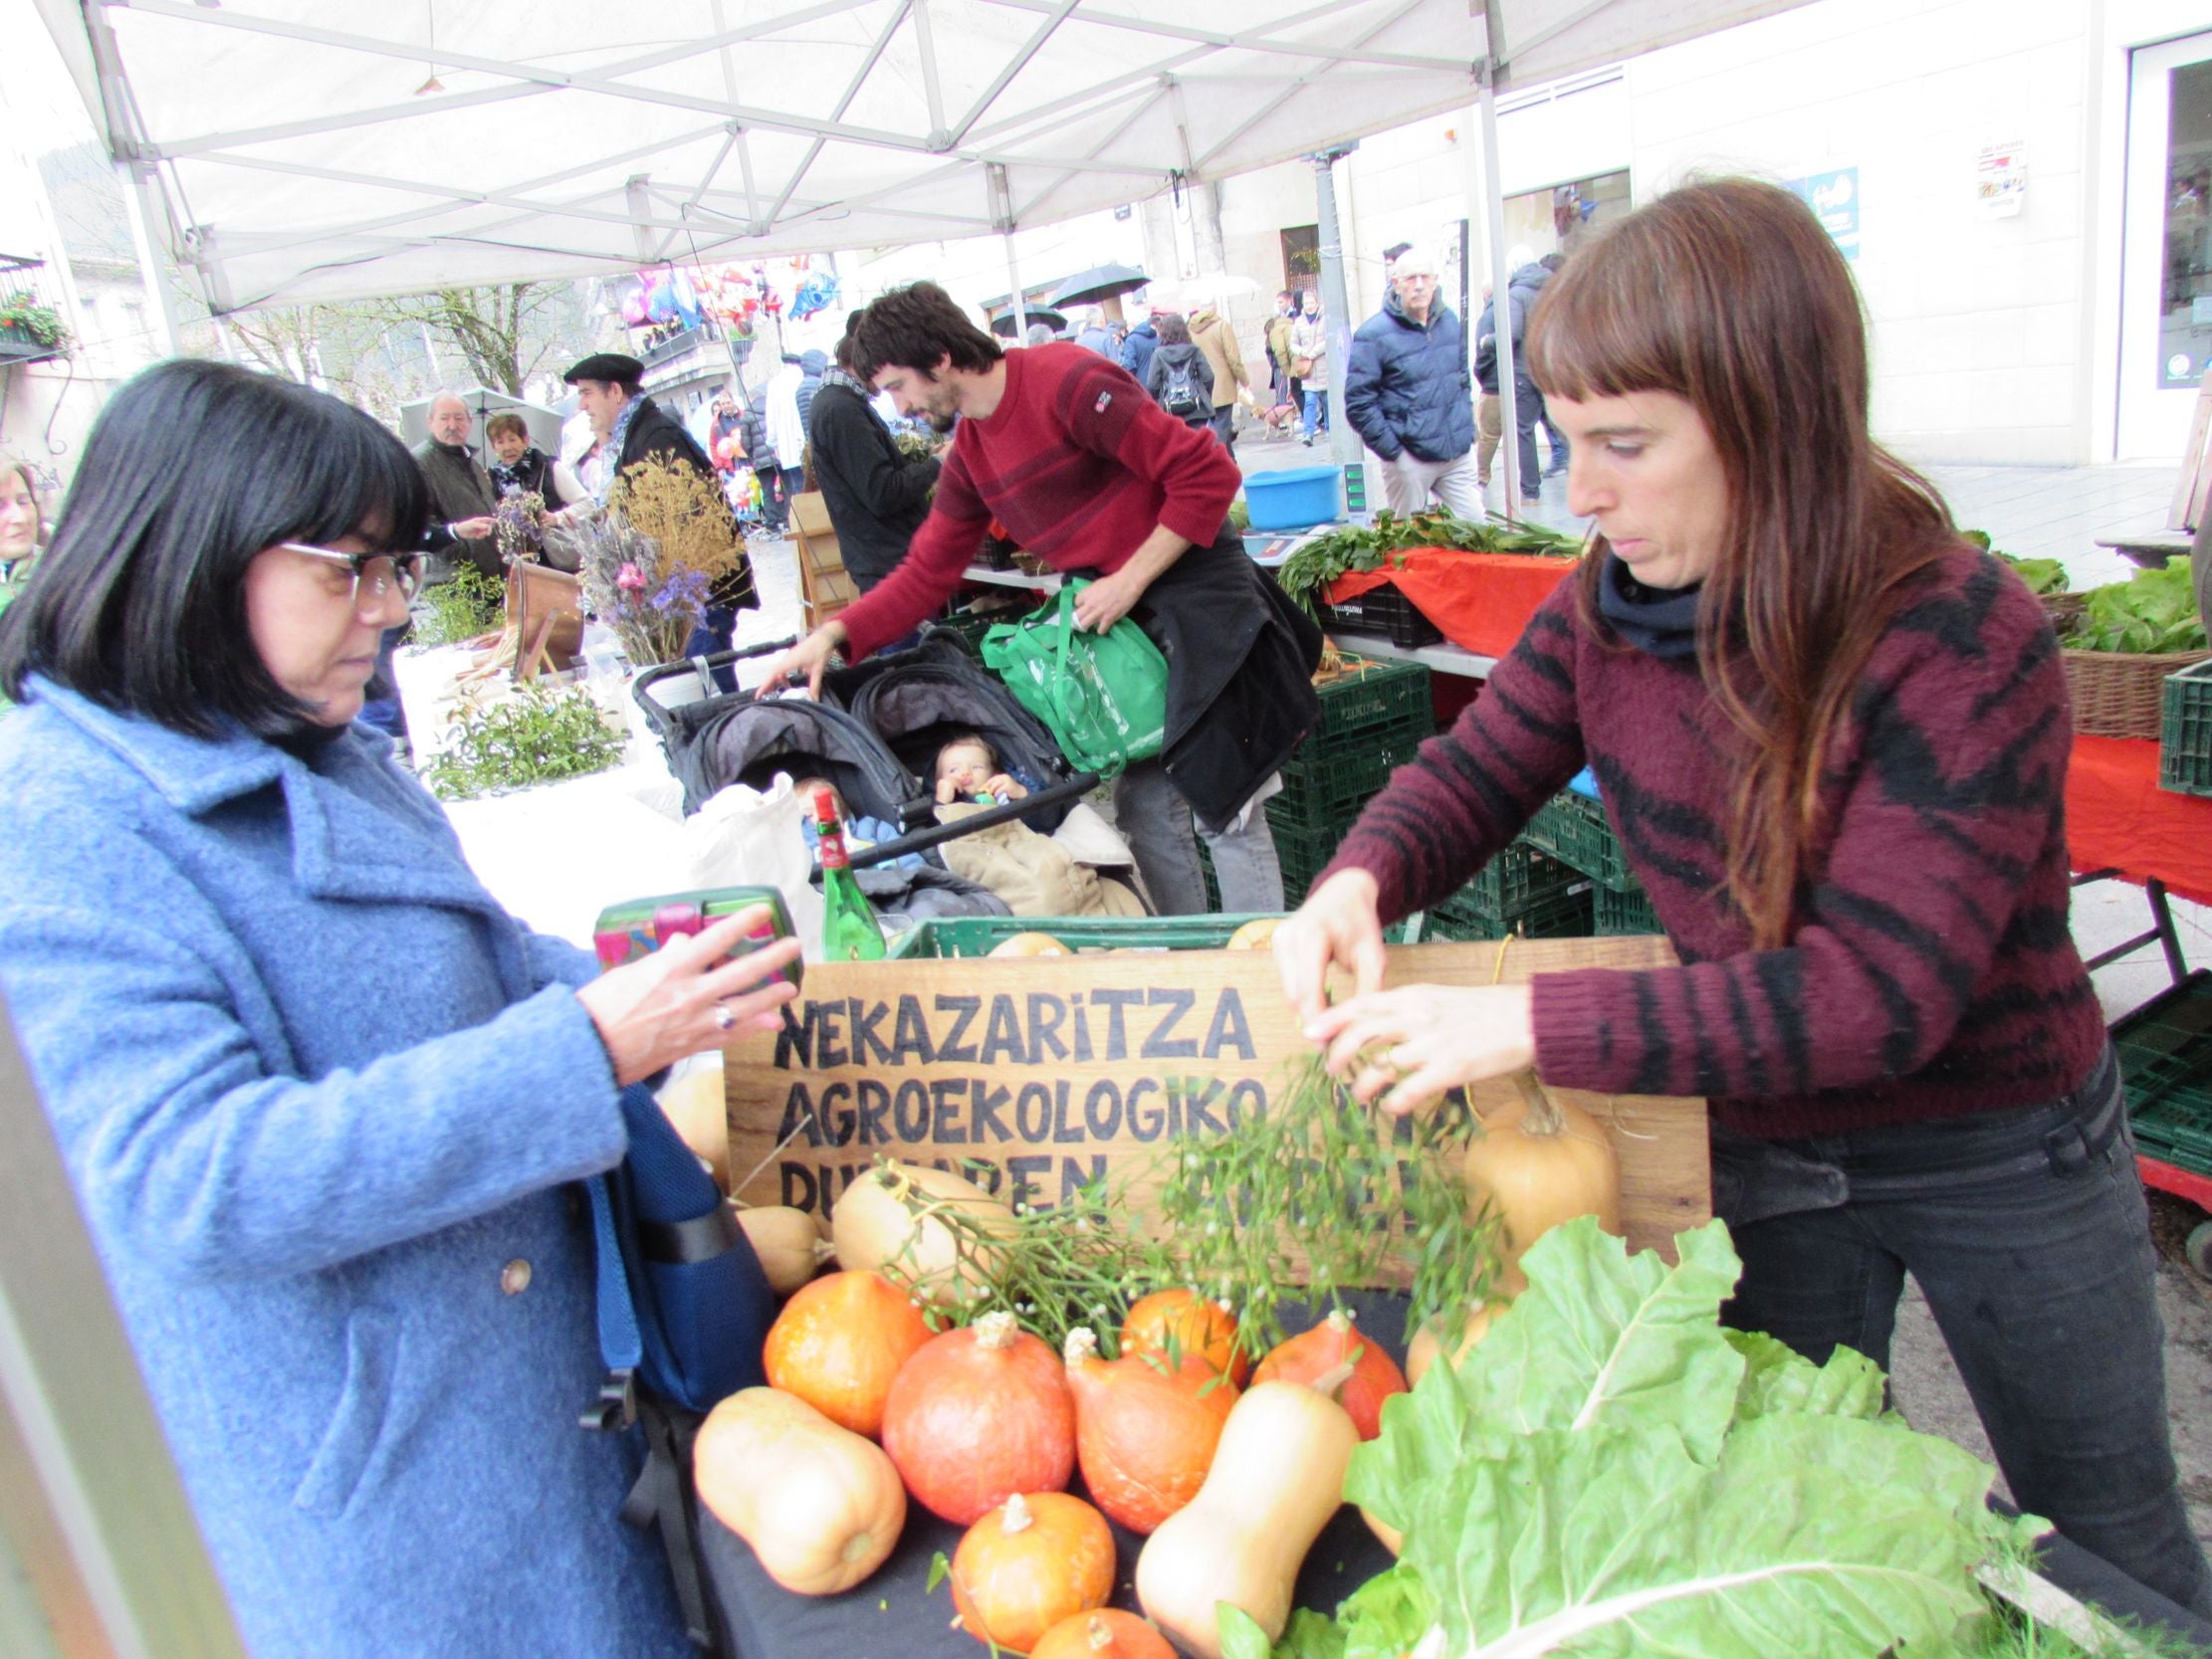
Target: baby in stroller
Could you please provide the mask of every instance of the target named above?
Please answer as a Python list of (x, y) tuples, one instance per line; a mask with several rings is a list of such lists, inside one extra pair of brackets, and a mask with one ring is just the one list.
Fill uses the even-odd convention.
[[(1059, 842), (1013, 819), (946, 842), (939, 850), (954, 873), (981, 884), (1005, 903), (1016, 917), (1144, 916), (1145, 908), (1134, 892), (1075, 859)], [(1026, 786), (1003, 770), (992, 745), (979, 733), (963, 732), (942, 743), (933, 768), (939, 821), (952, 822), (1028, 794)]]

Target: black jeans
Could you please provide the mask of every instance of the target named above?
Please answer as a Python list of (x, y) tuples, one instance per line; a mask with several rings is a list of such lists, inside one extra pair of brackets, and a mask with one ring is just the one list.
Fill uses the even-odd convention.
[(2083, 1088), (2046, 1106), (1776, 1143), (1713, 1131), (1714, 1207), (1730, 1224), (1745, 1272), (1722, 1317), (1734, 1328), (1767, 1332), (1818, 1363), (1846, 1345), (1886, 1368), (1904, 1273), (1918, 1281), (1976, 1406), (2016, 1502), (2092, 1552), (2188, 1609), (2212, 1617), (2212, 1581), (2178, 1493), (2166, 1418), (2162, 1324), (2154, 1299), (2154, 1256), (2115, 1065), (2108, 1050)]

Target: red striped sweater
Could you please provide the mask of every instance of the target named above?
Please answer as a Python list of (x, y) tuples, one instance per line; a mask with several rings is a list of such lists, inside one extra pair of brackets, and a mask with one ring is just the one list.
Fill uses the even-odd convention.
[(939, 480), (931, 512), (893, 574), (839, 615), (852, 659), (862, 658), (933, 615), (957, 586), (995, 515), (1019, 545), (1059, 569), (1119, 570), (1155, 527), (1164, 525), (1195, 545), (1213, 542), (1241, 482), (1236, 466), (1210, 430), (1190, 427), (1161, 409), (1125, 370), (1084, 346), (1058, 342), (1007, 351), (1005, 395), (988, 419), (963, 418)]
[(1386, 922), (1444, 896), (1502, 848), (1587, 759), (1599, 777), (1610, 819), (1683, 965), (1651, 971), (1588, 969), (1538, 976), (1533, 999), (1539, 1074), (1552, 1084), (1605, 1092), (1707, 1095), (1717, 1121), (1743, 1134), (1786, 1139), (2048, 1102), (2081, 1084), (2106, 1040), (2097, 1001), (2071, 937), (2063, 794), (2072, 733), (2057, 644), (2038, 604), (1994, 559), (1963, 546), (1948, 554), (1872, 654), (1826, 781), (1827, 830), (1786, 946), (1753, 951), (1746, 920), (1724, 895), (1721, 839), (1730, 815), (1729, 773), (1717, 745), (1729, 728), (1692, 659), (1668, 662), (1628, 647), (1580, 615), (1573, 582), (1563, 583), (1449, 733), (1426, 742), (1353, 828), (1327, 872), (1354, 864), (1377, 875)]

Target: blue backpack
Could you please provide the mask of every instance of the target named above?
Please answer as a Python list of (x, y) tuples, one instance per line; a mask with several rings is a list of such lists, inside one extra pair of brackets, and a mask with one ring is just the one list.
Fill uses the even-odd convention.
[(586, 1180), (597, 1258), (597, 1319), (601, 1351), (610, 1373), (581, 1419), (585, 1429), (619, 1432), (639, 1424), (646, 1440), (646, 1464), (620, 1512), (626, 1523), (659, 1533), (674, 1575), (682, 1615), (695, 1645), (708, 1653), (723, 1652), (701, 1583), (685, 1472), (691, 1427), (686, 1414), (703, 1413), (737, 1390), (765, 1382), (763, 1355), (767, 1333), (776, 1314), (776, 1299), (753, 1248), (706, 1168), (678, 1135), (648, 1088), (634, 1084), (619, 1095), (630, 1145), (617, 1168)]

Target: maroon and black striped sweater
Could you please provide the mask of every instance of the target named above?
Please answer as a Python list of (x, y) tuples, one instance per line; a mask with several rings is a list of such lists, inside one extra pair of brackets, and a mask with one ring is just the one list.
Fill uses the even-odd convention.
[(1574, 581), (1564, 582), (1450, 732), (1428, 741), (1367, 809), (1322, 877), (1353, 864), (1376, 875), (1385, 922), (1444, 897), (1503, 847), (1586, 760), (1597, 772), (1609, 817), (1683, 966), (1644, 971), (1585, 969), (1538, 976), (1532, 991), (1539, 1074), (1551, 1084), (1603, 1092), (1709, 1096), (1716, 1121), (1744, 1135), (1788, 1139), (2048, 1102), (2080, 1085), (2106, 1041), (2101, 1014), (2070, 933), (2063, 793), (2072, 736), (2062, 663), (2040, 605), (1998, 561), (1963, 545), (1946, 555), (1872, 654), (1826, 780), (1827, 829), (1786, 946), (1754, 951), (1745, 919), (1725, 895), (1721, 844), (1732, 797), (1720, 745), (1731, 729), (1691, 658), (1667, 661), (1632, 648), (1580, 614)]

